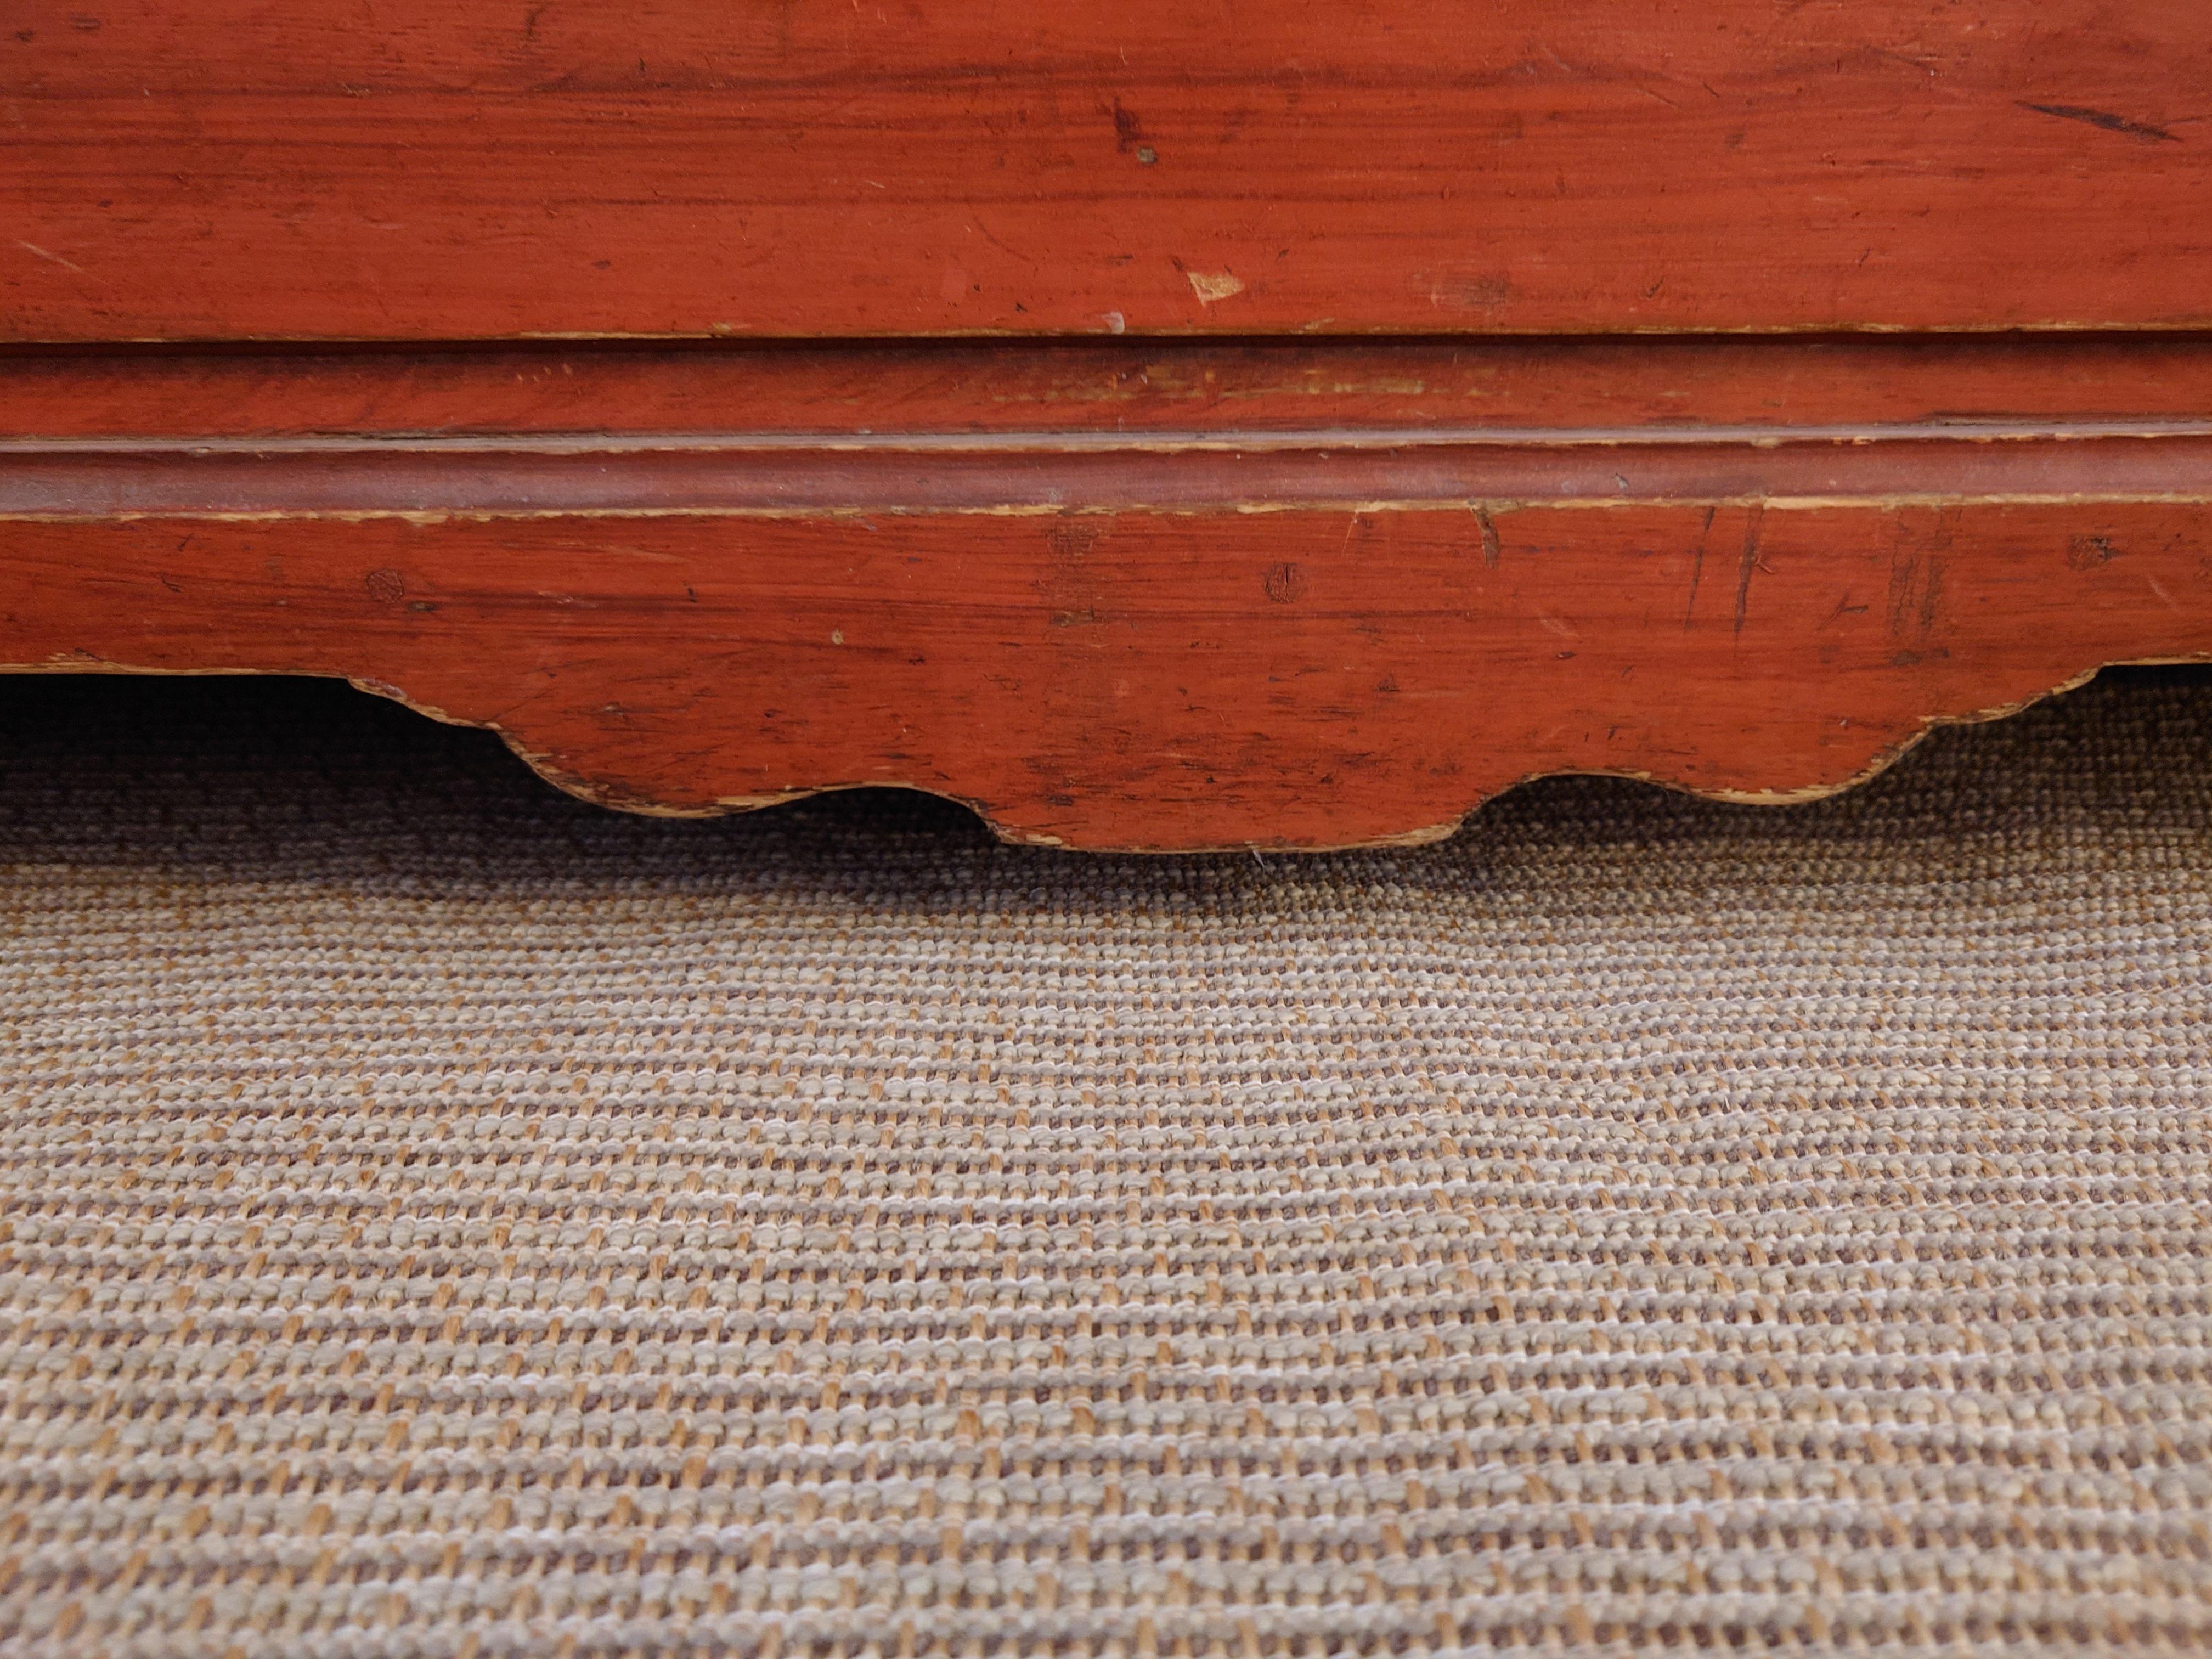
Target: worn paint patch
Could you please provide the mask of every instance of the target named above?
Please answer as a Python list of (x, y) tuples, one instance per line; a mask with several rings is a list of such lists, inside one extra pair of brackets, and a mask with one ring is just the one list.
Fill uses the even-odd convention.
[(1244, 292), (1247, 284), (1230, 272), (1207, 273), (1193, 270), (1185, 273), (1191, 288), (1202, 304), (1210, 305), (1229, 299)]
[(1502, 547), (1493, 517), (1486, 507), (1477, 506), (1474, 512), (1480, 536), (1483, 560), (1486, 568), (1496, 569), (1501, 562)]

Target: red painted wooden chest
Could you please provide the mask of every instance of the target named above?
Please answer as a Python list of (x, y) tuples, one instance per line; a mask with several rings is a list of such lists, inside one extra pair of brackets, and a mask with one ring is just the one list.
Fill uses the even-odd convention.
[(1861, 778), (1935, 722), (1999, 713), (2116, 661), (2212, 658), (2212, 13), (2193, 0), (1242, 0), (1100, 6), (811, 0), (617, 8), (568, 0), (15, 0), (0, 52), (0, 659), (22, 669), (340, 675), (447, 719), (490, 726), (564, 787), (635, 810), (713, 813), (830, 787), (896, 783), (967, 800), (1006, 836), (1090, 848), (1313, 847), (1430, 838), (1516, 779), (1552, 771), (1619, 772), (1745, 799), (1794, 799)]

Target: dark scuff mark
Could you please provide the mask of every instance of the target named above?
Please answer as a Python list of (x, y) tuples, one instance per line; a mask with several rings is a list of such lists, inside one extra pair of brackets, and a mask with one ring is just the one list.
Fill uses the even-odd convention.
[(1484, 563), (1487, 568), (1495, 569), (1498, 568), (1502, 556), (1501, 544), (1493, 519), (1486, 508), (1479, 506), (1474, 508), (1480, 535)]
[(1711, 531), (1717, 514), (1717, 507), (1708, 506), (1693, 553), (1693, 563), (1684, 623), (1685, 632), (1693, 624), (1695, 604), (1701, 581), (1703, 562)]
[(1893, 552), (1887, 613), (1888, 631), (1893, 637), (1903, 635), (1917, 580), (1918, 563), (1917, 556)]
[(1500, 273), (1472, 278), (1454, 280), (1444, 285), (1443, 295), (1458, 307), (1467, 309), (1493, 310), (1504, 306), (1514, 298), (1516, 290), (1510, 280)]
[(1096, 525), (1075, 521), (1062, 521), (1054, 524), (1045, 532), (1045, 538), (1054, 552), (1063, 559), (1079, 559), (1090, 552), (1099, 542), (1104, 532)]
[(1157, 152), (1144, 129), (1142, 119), (1137, 112), (1126, 107), (1117, 96), (1111, 103), (1111, 116), (1115, 132), (1116, 150), (1122, 154), (1134, 154), (1140, 163), (1148, 167), (1158, 161)]
[(2046, 104), (2016, 100), (2020, 107), (2059, 118), (2077, 121), (2147, 143), (2181, 143), (2179, 137), (2166, 129), (2091, 107), (2077, 106)]
[(2102, 536), (2075, 537), (2069, 545), (2066, 561), (2069, 568), (2079, 572), (2093, 570), (2120, 556), (2119, 550), (2111, 538)]
[(1734, 611), (1733, 632), (1740, 637), (1747, 621), (1748, 595), (1754, 571), (1759, 567), (1761, 532), (1765, 508), (1760, 503), (1750, 508), (1742, 553), (1741, 556)]
[(1933, 630), (1939, 611), (1943, 568), (1941, 557), (1931, 552), (1928, 557), (1922, 586), (1919, 612), (1920, 629), (1923, 635)]

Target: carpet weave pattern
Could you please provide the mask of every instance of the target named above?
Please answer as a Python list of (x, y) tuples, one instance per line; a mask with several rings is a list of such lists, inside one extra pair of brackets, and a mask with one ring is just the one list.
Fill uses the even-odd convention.
[(1314, 1655), (1531, 1650), (2207, 1651), (2212, 1634), (2212, 680), (2153, 673), (2099, 684), (2000, 726), (1943, 734), (1863, 793), (1789, 811), (1709, 805), (1620, 781), (1559, 781), (1515, 793), (1440, 848), (1318, 859), (1099, 860), (998, 847), (936, 803), (859, 796), (705, 825), (624, 819), (553, 795), (490, 744), (326, 687), (223, 684), (0, 684), (0, 1650), (76, 1655), (927, 1654)]

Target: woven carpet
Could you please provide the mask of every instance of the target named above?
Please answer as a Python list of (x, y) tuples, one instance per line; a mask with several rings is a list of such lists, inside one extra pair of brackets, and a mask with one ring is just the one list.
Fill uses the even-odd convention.
[(958, 811), (900, 796), (854, 796), (705, 824), (623, 818), (556, 796), (495, 745), (337, 688), (264, 681), (0, 682), (0, 1648), (22, 1654), (1366, 1654), (1504, 1650), (2212, 1651), (2212, 679), (2146, 672), (2100, 683), (2002, 726), (1943, 733), (1864, 792), (1787, 811), (1711, 805), (1623, 781), (1558, 781), (1516, 792), (1439, 848), (1314, 859), (1102, 860), (995, 847)]

